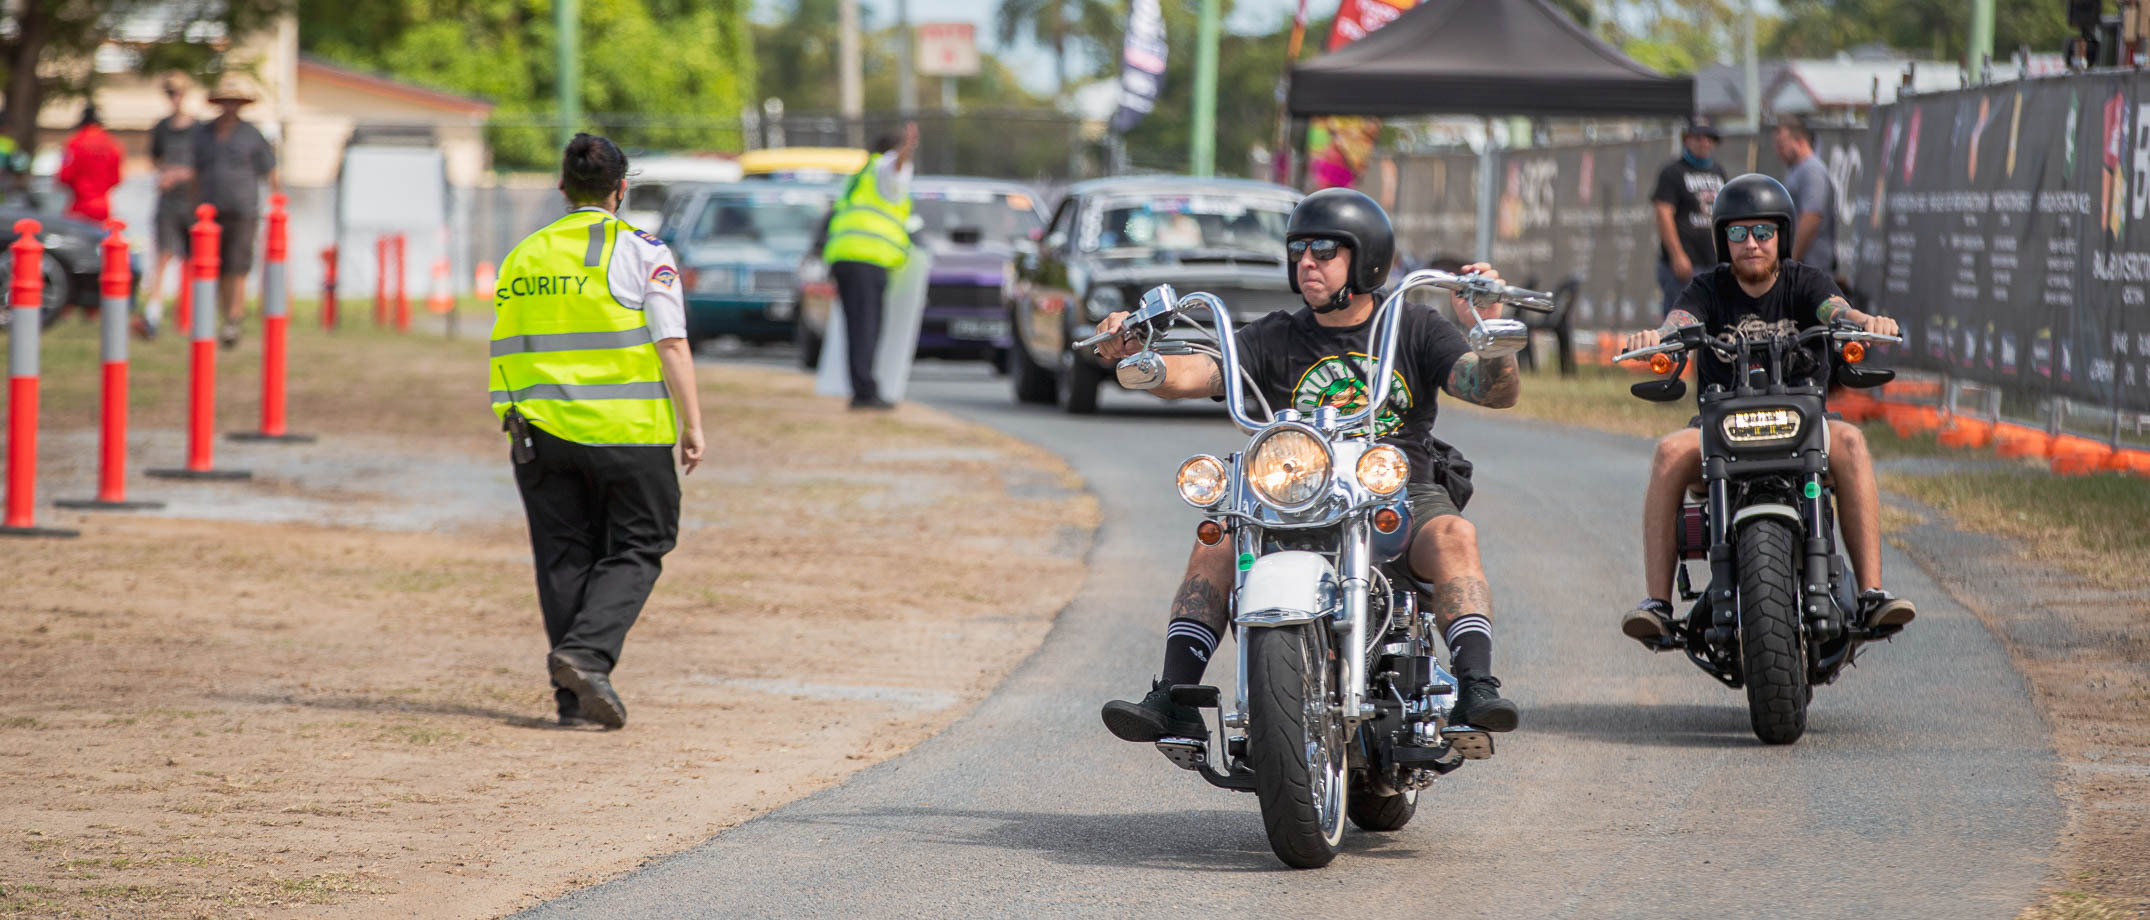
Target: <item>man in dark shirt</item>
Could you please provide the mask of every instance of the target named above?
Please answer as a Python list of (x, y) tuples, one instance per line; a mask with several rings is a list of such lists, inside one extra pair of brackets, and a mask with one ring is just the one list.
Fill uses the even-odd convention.
[(177, 258), (181, 285), (186, 285), (185, 259), (189, 249), (188, 231), (193, 219), (193, 135), (198, 123), (185, 109), (189, 83), (184, 76), (172, 75), (163, 81), (162, 86), (173, 112), (153, 125), (150, 132), (150, 151), (158, 194), (155, 206), (153, 243), (156, 249), (144, 317), (147, 330), (153, 334), (163, 315), (165, 268)]
[[(1513, 357), (1484, 358), (1471, 351), (1461, 331), (1430, 307), (1410, 306), (1400, 315), (1398, 364), (1385, 408), (1372, 422), (1377, 437), (1404, 450), (1411, 464), (1407, 490), (1415, 529), (1407, 559), (1414, 574), (1434, 586), (1432, 600), (1460, 686), (1453, 720), (1486, 731), (1513, 731), (1520, 717), (1516, 705), (1498, 696), (1499, 681), (1490, 674), (1492, 603), (1473, 528), (1438, 480), (1430, 441), (1437, 387), (1465, 401), (1502, 409), (1516, 404), (1521, 384)], [(1393, 227), (1379, 205), (1358, 191), (1333, 187), (1310, 194), (1296, 208), (1287, 227), (1288, 272), (1307, 309), (1270, 314), (1235, 333), (1242, 366), (1274, 408), (1308, 411), (1326, 404), (1347, 413), (1364, 407), (1376, 296), (1394, 257)], [(1112, 701), (1103, 708), (1107, 728), (1124, 741), (1154, 741), (1161, 736), (1207, 737), (1200, 714), (1170, 701), (1171, 685), (1198, 684), (1228, 620), (1227, 594), (1234, 588), (1232, 547), (1222, 541), (1216, 546), (1196, 545), (1171, 610), (1162, 675), (1140, 702)], [(1220, 363), (1206, 355), (1165, 356), (1166, 377), (1154, 394), (1169, 399), (1223, 396), (1225, 383)], [(1140, 346), (1119, 336), (1098, 347), (1101, 357), (1118, 361)], [(1099, 332), (1119, 330), (1127, 314), (1114, 312), (1098, 325)], [(1466, 301), (1455, 299), (1452, 308), (1467, 323), (1478, 317)], [(1464, 271), (1498, 274), (1480, 263)]]
[(1698, 267), (1717, 263), (1711, 235), (1711, 213), (1717, 192), (1725, 182), (1725, 171), (1712, 160), (1721, 135), (1706, 116), (1691, 118), (1682, 134), (1683, 153), (1661, 169), (1652, 195), (1661, 250), (1657, 274), (1662, 294), (1661, 314), (1670, 312), (1680, 293), (1696, 273)]
[(225, 348), (235, 347), (241, 335), (245, 313), (245, 280), (252, 267), (260, 210), (260, 183), (266, 178), (273, 193), (282, 193), (274, 150), (257, 128), (239, 118), (239, 109), (255, 100), (255, 94), (241, 79), (226, 77), (209, 99), (222, 110), (215, 120), (196, 129), (193, 148), (195, 200), (215, 206), (220, 230), (219, 298), (225, 318), (219, 338)]
[[(1832, 279), (1821, 271), (1779, 255), (1789, 250), (1794, 211), (1789, 193), (1771, 177), (1749, 173), (1725, 185), (1717, 199), (1713, 246), (1725, 262), (1695, 276), (1660, 328), (1631, 334), (1624, 343), (1627, 351), (1656, 345), (1682, 327), (1700, 323), (1711, 336), (1733, 329), (1795, 331), (1840, 320), (1874, 333), (1896, 335), (1899, 325), (1888, 317), (1868, 315), (1851, 307)], [(1622, 618), (1622, 632), (1657, 651), (1671, 650), (1671, 594), (1676, 564), (1674, 538), (1685, 490), (1701, 481), (1701, 431), (1691, 426), (1664, 437), (1657, 446), (1643, 512), (1644, 565), (1648, 597)], [(1882, 590), (1878, 492), (1864, 436), (1857, 427), (1833, 418), (1829, 424), (1829, 471), (1838, 500), (1842, 536), (1858, 583), (1861, 624), (1869, 626), (1903, 626), (1916, 616), (1913, 605)], [(1702, 390), (1735, 385), (1735, 368), (1705, 348), (1699, 354), (1698, 372)], [(1826, 375), (1827, 355), (1817, 355), (1817, 365)]]

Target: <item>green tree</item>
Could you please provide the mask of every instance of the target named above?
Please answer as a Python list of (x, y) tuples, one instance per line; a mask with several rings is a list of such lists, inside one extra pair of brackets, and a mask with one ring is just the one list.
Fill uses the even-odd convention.
[[(129, 38), (139, 43), (142, 69), (149, 72), (179, 69), (198, 73), (222, 67), (224, 50), (267, 25), (291, 7), (291, 0), (224, 0), (218, 3), (173, 3), (154, 0), (19, 0), (8, 4), (0, 18), (0, 66), (6, 67), (4, 132), (26, 150), (35, 146), (37, 113), (50, 98), (90, 93), (98, 76), (90, 59), (121, 25), (129, 26)], [(148, 22), (162, 25), (162, 35), (145, 36), (140, 31)], [(206, 33), (221, 35), (223, 40), (214, 44), (188, 38)]]
[(1000, 0), (995, 17), (995, 30), (999, 41), (1004, 47), (1027, 35), (1039, 44), (1052, 49), (1056, 72), (1056, 100), (1065, 103), (1069, 97), (1069, 59), (1071, 51), (1078, 56), (1076, 76), (1085, 76), (1093, 72), (1100, 57), (1115, 58), (1124, 29), (1125, 14), (1102, 0)]
[[(1771, 54), (1794, 57), (1821, 57), (1856, 46), (1874, 43), (1943, 60), (1961, 60), (1969, 42), (1970, 4), (1961, 0), (1783, 0), (1784, 24), (1768, 47)], [(1996, 0), (1995, 55), (2005, 61), (2019, 45), (2040, 52), (2059, 52), (2065, 39), (2074, 33), (2066, 25), (2066, 4), (2053, 0)]]
[[(308, 53), (412, 82), (490, 99), (498, 106), (489, 133), (497, 166), (541, 169), (555, 163), (556, 84), (551, 0), (301, 0), (301, 47)], [(737, 149), (744, 138), (739, 116), (754, 94), (754, 62), (745, 15), (748, 0), (581, 0), (582, 99), (594, 123), (583, 127), (604, 132), (626, 147), (658, 150)]]

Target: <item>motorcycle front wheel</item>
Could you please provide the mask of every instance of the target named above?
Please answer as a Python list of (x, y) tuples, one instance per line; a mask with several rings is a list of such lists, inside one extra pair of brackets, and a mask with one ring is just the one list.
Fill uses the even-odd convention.
[(1745, 524), (1739, 534), (1736, 551), (1739, 588), (1739, 634), (1744, 682), (1749, 704), (1751, 725), (1757, 737), (1766, 744), (1789, 744), (1799, 739), (1805, 730), (1810, 693), (1807, 681), (1806, 645), (1802, 637), (1796, 560), (1799, 544), (1791, 527), (1783, 520), (1761, 516)]
[(1341, 719), (1332, 711), (1333, 688), (1330, 634), (1325, 622), (1250, 630), (1247, 650), (1249, 677), (1249, 754), (1255, 770), (1255, 786), (1268, 839), (1279, 860), (1297, 869), (1326, 866), (1338, 853), (1346, 810), (1346, 741)]

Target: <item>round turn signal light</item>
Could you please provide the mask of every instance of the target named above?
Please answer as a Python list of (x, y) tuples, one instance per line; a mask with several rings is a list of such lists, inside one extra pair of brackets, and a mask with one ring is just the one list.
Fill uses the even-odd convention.
[(1215, 546), (1223, 539), (1224, 529), (1218, 522), (1211, 520), (1204, 520), (1197, 527), (1197, 538), (1204, 546)]
[(1846, 343), (1840, 350), (1844, 361), (1849, 364), (1856, 364), (1861, 362), (1866, 355), (1866, 348), (1864, 344), (1859, 342)]
[(1372, 519), (1375, 527), (1378, 531), (1385, 534), (1394, 533), (1400, 527), (1401, 517), (1398, 512), (1391, 508), (1383, 508), (1376, 511)]
[(1652, 373), (1663, 375), (1671, 373), (1674, 363), (1673, 359), (1667, 354), (1660, 353), (1651, 356), (1649, 366)]

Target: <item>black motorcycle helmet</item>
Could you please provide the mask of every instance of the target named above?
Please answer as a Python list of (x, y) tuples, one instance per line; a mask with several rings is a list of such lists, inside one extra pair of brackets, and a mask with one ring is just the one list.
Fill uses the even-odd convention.
[[(1342, 308), (1354, 294), (1375, 292), (1385, 284), (1394, 256), (1394, 232), (1389, 218), (1379, 204), (1361, 192), (1345, 188), (1328, 188), (1311, 193), (1301, 200), (1290, 216), (1285, 236), (1286, 243), (1301, 239), (1334, 239), (1350, 247), (1352, 254), (1346, 284), (1328, 305), (1314, 308), (1320, 313)], [(1288, 282), (1293, 293), (1300, 293), (1295, 261), (1286, 262)]]
[(1790, 194), (1779, 181), (1767, 175), (1751, 173), (1737, 177), (1723, 185), (1716, 196), (1712, 212), (1712, 230), (1719, 264), (1728, 264), (1731, 259), (1731, 247), (1726, 238), (1725, 227), (1728, 223), (1766, 218), (1775, 221), (1778, 231), (1777, 242), (1780, 261), (1789, 259), (1793, 248), (1794, 208)]

